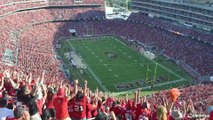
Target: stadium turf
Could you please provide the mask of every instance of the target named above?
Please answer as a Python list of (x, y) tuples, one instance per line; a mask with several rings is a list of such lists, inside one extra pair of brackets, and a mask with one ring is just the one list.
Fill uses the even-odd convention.
[[(182, 69), (174, 63), (161, 56), (157, 56), (153, 61), (147, 58), (140, 53), (131, 48), (116, 38), (112, 37), (102, 37), (100, 38), (76, 39), (69, 40), (71, 39), (62, 40), (61, 44), (61, 48), (57, 49), (59, 54), (66, 65), (66, 69), (69, 69), (73, 79), (79, 79), (80, 83), (83, 83), (83, 80), (88, 80), (88, 84), (91, 89), (95, 89), (97, 86), (100, 90), (114, 92), (119, 92), (131, 90), (141, 87), (144, 89), (148, 90), (150, 89), (156, 91), (163, 89), (167, 89), (173, 87), (183, 86), (191, 83), (192, 78)], [(65, 57), (64, 53), (72, 51), (70, 50), (74, 50), (79, 56), (87, 67), (86, 69), (80, 69), (72, 67), (69, 60)]]

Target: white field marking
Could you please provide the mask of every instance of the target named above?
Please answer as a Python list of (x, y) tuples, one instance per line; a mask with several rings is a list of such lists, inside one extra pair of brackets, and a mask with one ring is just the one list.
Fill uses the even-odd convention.
[[(156, 64), (170, 72), (171, 73), (182, 79), (184, 79), (184, 78), (170, 70), (162, 65), (153, 60), (149, 59), (150, 60), (155, 63), (158, 63)], [(127, 46), (126, 44), (119, 40), (115, 38), (114, 39), (118, 42), (119, 42), (124, 45)]]
[(140, 66), (144, 67), (143, 63), (142, 65), (141, 63)]
[(107, 69), (111, 72), (113, 70), (111, 69)]
[(117, 74), (113, 75), (117, 78), (119, 78), (119, 76)]
[(105, 64), (103, 65), (106, 67), (109, 65)]
[(184, 78), (170, 70), (164, 66), (160, 64), (153, 60), (149, 59), (150, 60), (155, 63), (161, 67), (165, 69), (171, 73), (175, 75), (181, 79), (186, 80)]
[[(108, 89), (104, 86), (102, 84), (102, 80), (97, 76), (86, 62), (86, 61), (82, 59), (82, 60), (85, 64), (87, 66), (88, 70), (95, 79), (105, 92), (108, 92)], [(74, 48), (68, 41), (66, 42), (72, 47), (70, 48)]]

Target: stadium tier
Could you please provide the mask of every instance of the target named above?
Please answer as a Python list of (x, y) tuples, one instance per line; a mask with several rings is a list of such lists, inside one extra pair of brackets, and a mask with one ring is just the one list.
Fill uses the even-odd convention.
[[(213, 37), (212, 33), (207, 32), (184, 26), (152, 17), (146, 13), (132, 13), (127, 20), (117, 19), (108, 20), (105, 18), (104, 5), (104, 0), (0, 0), (0, 7), (0, 99), (0, 120), (14, 120), (18, 119), (23, 120), (87, 120), (142, 120), (177, 120), (206, 119), (213, 120), (213, 86), (211, 80), (201, 81), (200, 77), (209, 77), (213, 75)], [(197, 8), (180, 4), (173, 12), (180, 11), (176, 9), (190, 9), (194, 12), (183, 12), (191, 17), (191, 22), (200, 25), (201, 20), (203, 26), (207, 28), (212, 28), (212, 10)], [(133, 8), (139, 4), (141, 10), (144, 5), (158, 9), (162, 7), (162, 12), (171, 8), (175, 5), (168, 2), (169, 8), (165, 8), (164, 3), (154, 1), (134, 0), (132, 2)]]
[(167, 19), (172, 21), (176, 21), (183, 24), (187, 24), (198, 28), (202, 28), (211, 31), (213, 28), (213, 22), (212, 24), (213, 18), (213, 11), (212, 7), (205, 4), (199, 5), (191, 3), (189, 3), (181, 1), (176, 1), (158, 0), (134, 0), (131, 2), (133, 9), (141, 11), (141, 12), (150, 14), (156, 17)]

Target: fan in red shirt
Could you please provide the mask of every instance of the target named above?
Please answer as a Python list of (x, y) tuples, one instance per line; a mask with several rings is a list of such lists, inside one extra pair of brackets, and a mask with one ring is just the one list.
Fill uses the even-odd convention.
[(53, 118), (54, 120), (55, 116), (55, 111), (53, 103), (54, 98), (58, 97), (54, 94), (54, 90), (51, 88), (48, 89), (48, 90), (46, 102), (46, 107), (49, 109), (51, 118)]
[(120, 104), (120, 102), (115, 103), (117, 102), (113, 102), (112, 107), (110, 109), (111, 112), (112, 110), (117, 118), (121, 118), (121, 114), (120, 114), (123, 110), (123, 108)]
[(136, 114), (135, 112), (136, 116), (136, 120), (140, 120), (147, 119), (151, 118), (151, 112), (149, 108), (150, 108), (150, 106), (148, 102), (144, 102), (142, 105), (141, 107), (141, 105), (136, 107), (140, 107), (136, 109)]
[(42, 98), (41, 99), (37, 99), (36, 103), (39, 111), (39, 114), (42, 115), (42, 109), (46, 99), (47, 95), (46, 90), (47, 90), (46, 86), (42, 84), (41, 87), (43, 94)]
[(83, 96), (83, 93), (79, 91), (75, 97), (71, 100), (71, 104), (70, 106), (72, 110), (70, 114), (72, 119), (75, 119), (73, 120), (78, 119), (78, 120), (81, 119), (85, 119), (86, 117), (86, 106), (87, 98), (84, 94)]
[(89, 97), (87, 102), (86, 109), (86, 117), (87, 119), (92, 118), (92, 111), (93, 107), (91, 103), (89, 102), (91, 101)]
[(84, 85), (85, 85), (84, 89), (84, 93), (83, 93), (80, 91), (78, 91), (78, 81), (76, 80), (75, 79), (74, 86), (75, 93), (77, 93), (69, 102), (69, 114), (72, 119), (73, 120), (85, 120), (86, 118), (86, 114), (87, 98), (86, 94), (87, 86), (87, 81), (85, 81)]
[(56, 120), (70, 120), (68, 112), (68, 108), (67, 110), (68, 106), (67, 107), (68, 103), (68, 98), (66, 97), (64, 88), (60, 87), (58, 91), (57, 96), (53, 101), (53, 104), (56, 111)]
[(3, 74), (3, 79), (1, 80), (4, 80), (4, 88), (6, 89), (10, 96), (16, 96), (15, 88), (16, 89), (20, 88), (17, 86), (20, 86), (16, 83), (17, 81), (17, 79), (14, 79), (14, 81), (11, 77), (11, 73), (10, 70), (5, 70)]
[(211, 111), (210, 114), (209, 120), (213, 120), (213, 111)]
[(122, 113), (122, 120), (133, 120), (134, 118), (134, 114), (132, 101), (128, 100), (127, 104), (126, 105), (126, 109), (122, 111), (121, 115)]

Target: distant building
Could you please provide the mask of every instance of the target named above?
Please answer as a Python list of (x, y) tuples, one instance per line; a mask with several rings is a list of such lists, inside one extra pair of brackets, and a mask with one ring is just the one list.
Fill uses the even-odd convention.
[[(143, 13), (145, 13), (152, 16), (169, 20), (178, 22), (185, 25), (200, 28), (209, 31), (213, 31), (213, 4), (212, 6), (213, 1), (211, 0), (203, 0), (201, 3), (201, 0), (156, 0), (132, 0), (131, 5), (131, 6), (133, 10), (137, 10)], [(198, 1), (200, 2), (198, 3), (197, 1)]]

